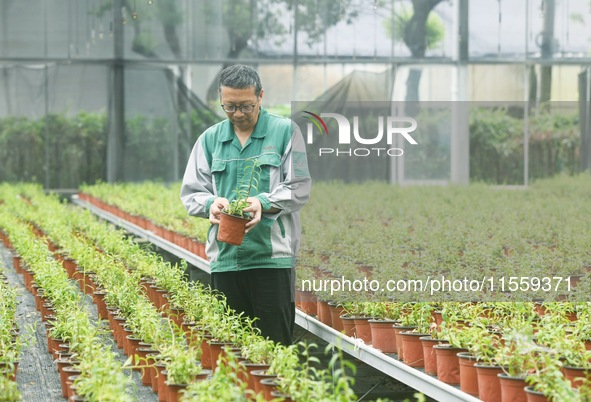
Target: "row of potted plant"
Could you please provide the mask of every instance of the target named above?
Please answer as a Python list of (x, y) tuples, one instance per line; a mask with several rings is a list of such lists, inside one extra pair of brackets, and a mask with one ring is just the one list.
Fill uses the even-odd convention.
[[(46, 196), (40, 197), (32, 193), (31, 198), (33, 207), (14, 212), (31, 222), (37, 224), (54, 248), (67, 267), (73, 260), (79, 271), (71, 272), (71, 278), (81, 274), (85, 280), (80, 282), (81, 289), (93, 294), (95, 301), (99, 307), (99, 314), (104, 320), (108, 318), (118, 346), (123, 348), (125, 353), (134, 359), (135, 367), (143, 369), (142, 382), (165, 395), (162, 400), (178, 400), (176, 393), (178, 386), (189, 383), (198, 375), (207, 375), (208, 371), (203, 371), (199, 363), (200, 349), (193, 344), (187, 345), (183, 332), (167, 318), (160, 315), (160, 311), (146, 297), (140, 285), (140, 275), (137, 269), (130, 270), (122, 261), (121, 256), (113, 255), (106, 249), (114, 240), (113, 235), (120, 239), (121, 234), (109, 229), (86, 212), (79, 210), (74, 211), (69, 215), (69, 219), (64, 219), (64, 206)], [(164, 366), (159, 374), (161, 378), (166, 377), (166, 381), (160, 381), (158, 389), (154, 380), (156, 360)], [(104, 243), (99, 246), (85, 235), (89, 232), (104, 239)], [(168, 266), (176, 275), (182, 276), (182, 271)], [(144, 265), (151, 264), (152, 260), (144, 261)], [(44, 201), (42, 205), (37, 202)]]
[[(586, 246), (591, 239), (579, 217), (581, 212), (589, 210), (583, 189), (590, 185), (588, 174), (573, 178), (559, 178), (541, 181), (522, 191), (507, 190), (475, 185), (464, 187), (399, 187), (378, 183), (347, 184), (337, 183), (318, 183), (313, 187), (311, 201), (301, 213), (303, 231), (300, 263), (299, 280), (319, 278), (373, 279), (383, 285), (389, 280), (407, 279), (411, 271), (413, 280), (445, 276), (449, 279), (522, 276), (551, 277), (583, 276), (580, 289), (580, 300), (587, 300), (585, 290), (588, 286), (591, 257)], [(538, 297), (547, 300), (568, 294), (574, 299), (578, 292), (563, 287), (557, 292), (533, 292), (522, 287), (512, 296)], [(391, 207), (386, 205), (379, 212), (360, 215), (356, 211), (364, 211), (366, 199), (395, 200)], [(494, 292), (464, 293), (466, 300), (500, 301), (509, 295), (498, 292)], [(386, 292), (383, 297), (393, 297), (403, 301), (402, 296), (424, 294), (420, 292)], [(451, 300), (458, 300), (462, 292), (450, 292)], [(447, 294), (438, 293), (431, 299), (444, 300)], [(369, 296), (372, 292), (357, 292), (356, 297)], [(339, 206), (335, 207), (334, 199), (339, 199)]]
[[(527, 381), (534, 386), (530, 389), (562, 401), (558, 395), (578, 395), (583, 398), (591, 379), (591, 336), (589, 325), (591, 304), (558, 302), (541, 304), (533, 303), (365, 303), (343, 303), (342, 318), (345, 334), (359, 338), (386, 353), (393, 354), (410, 366), (423, 368), (429, 374), (435, 375), (443, 382), (460, 386), (462, 390), (476, 396), (485, 401), (525, 401), (527, 397), (524, 389)], [(509, 382), (515, 393), (510, 396), (509, 391), (502, 387), (503, 382)], [(346, 321), (354, 321), (352, 332), (348, 333)], [(546, 359), (553, 360), (554, 367), (547, 366)], [(573, 312), (578, 319), (573, 321)], [(493, 380), (485, 383), (486, 378)]]
[[(452, 278), (513, 277), (564, 278), (562, 286), (549, 292), (532, 281), (526, 288), (520, 285), (517, 292), (508, 292), (510, 286), (506, 282), (502, 293), (500, 283), (495, 283), (495, 291), (478, 293), (479, 300), (498, 301), (521, 296), (524, 300), (529, 298), (586, 300), (586, 286), (590, 285), (591, 258), (586, 246), (591, 240), (578, 214), (590, 208), (581, 201), (585, 199), (584, 189), (590, 183), (587, 175), (541, 180), (523, 191), (505, 190), (475, 184), (468, 187), (432, 187), (402, 188), (380, 183), (346, 184), (340, 183), (318, 183), (314, 186), (311, 201), (302, 212), (303, 235), (299, 263), (298, 284), (307, 279), (345, 278), (351, 281), (369, 279), (384, 285), (387, 281), (408, 278), (408, 272), (413, 272), (413, 279), (424, 279), (437, 275)], [(83, 192), (132, 215), (151, 216), (154, 222), (181, 233), (205, 235), (209, 224), (206, 220), (189, 217), (178, 199), (179, 185), (144, 183), (120, 185), (104, 184), (84, 187)], [(382, 208), (379, 214), (356, 215), (367, 198), (396, 200), (395, 207)], [(416, 292), (378, 293), (384, 297), (416, 297)], [(459, 300), (460, 292), (437, 293), (439, 299)], [(470, 293), (463, 293), (466, 299), (476, 297)], [(334, 199), (341, 200), (340, 206), (335, 208)], [(168, 217), (174, 216), (175, 226)], [(375, 293), (364, 291), (363, 296)]]
[(0, 258), (0, 393), (7, 402), (17, 401), (21, 400), (21, 395), (16, 382), (16, 372), (18, 368), (19, 357), (22, 347), (22, 341), (19, 335), (20, 331), (16, 319), (16, 308), (17, 304), (16, 293), (16, 289), (10, 285), (5, 275), (2, 260)]
[[(210, 347), (225, 344), (231, 345), (240, 350), (241, 358), (250, 362), (244, 364), (246, 371), (253, 363), (255, 368), (268, 367), (266, 375), (278, 375), (289, 370), (290, 373), (301, 373), (297, 365), (298, 360), (295, 348), (283, 349), (277, 345), (262, 338), (247, 320), (231, 313), (217, 295), (205, 295), (198, 289), (182, 280), (182, 273), (168, 269), (159, 274), (155, 272), (142, 269), (145, 265), (139, 265), (143, 275), (154, 278), (157, 285), (168, 292), (170, 304), (178, 311), (182, 311), (186, 320), (191, 320), (183, 324), (188, 325), (194, 330), (201, 328), (210, 339), (209, 343)], [(293, 381), (297, 384), (302, 384), (302, 381)], [(125, 243), (121, 243), (119, 247), (125, 247)], [(202, 296), (195, 299), (196, 293)], [(250, 389), (257, 387), (251, 384)], [(298, 393), (296, 387), (292, 391)], [(215, 364), (213, 357), (211, 363)], [(282, 378), (288, 377), (284, 374)], [(129, 253), (120, 253), (125, 255)]]
[(146, 182), (142, 183), (109, 184), (101, 183), (90, 186), (82, 186), (79, 196), (82, 200), (90, 202), (103, 209), (127, 220), (147, 230), (153, 231), (157, 235), (192, 251), (196, 254), (205, 258), (203, 246), (206, 240), (209, 224), (207, 220), (195, 218), (189, 219), (186, 211), (180, 202), (180, 184), (178, 183), (167, 186), (159, 183)]
[[(405, 247), (396, 254), (386, 253), (394, 263), (405, 269), (425, 269), (425, 265), (443, 266), (450, 275), (455, 264), (467, 273), (471, 266), (477, 267), (480, 276), (482, 266), (515, 271), (516, 266), (535, 269), (535, 273), (549, 273), (544, 267), (552, 267), (552, 273), (568, 275), (575, 274), (584, 276), (577, 289), (588, 289), (588, 252), (584, 245), (587, 240), (582, 229), (582, 235), (570, 236), (569, 232), (573, 226), (580, 225), (577, 215), (584, 206), (578, 203), (576, 195), (581, 193), (586, 177), (552, 180), (537, 184), (526, 194), (482, 188), (477, 193), (456, 199), (448, 190), (417, 190), (413, 197), (407, 197), (403, 207), (410, 208), (416, 200), (441, 199), (448, 200), (443, 205), (462, 204), (461, 211), (480, 200), (491, 200), (477, 205), (485, 211), (476, 215), (466, 224), (461, 222), (460, 229), (464, 232), (461, 237), (453, 237), (442, 247), (431, 247), (434, 239), (437, 246), (442, 240), (428, 234), (433, 230), (433, 225), (420, 222), (415, 226), (405, 227), (407, 237), (415, 241), (422, 240), (424, 247)], [(366, 225), (369, 220), (375, 220), (373, 216), (349, 223), (349, 231), (331, 228), (331, 223), (339, 221), (327, 211), (316, 212), (325, 220), (314, 220), (317, 230), (310, 230), (314, 235), (313, 248), (306, 248), (307, 230), (304, 236), (304, 248), (298, 273), (300, 278), (315, 278), (319, 275), (334, 277), (347, 270), (347, 278), (374, 277), (389, 278), (397, 271), (385, 269), (383, 265), (370, 265), (360, 258), (352, 259), (348, 255), (362, 256), (376, 254), (381, 255), (379, 243), (370, 241), (381, 236), (360, 236), (359, 228)], [(325, 187), (321, 193), (333, 199), (342, 186)], [(356, 234), (358, 238), (348, 237), (345, 244), (357, 247), (353, 252), (346, 248), (343, 255), (343, 233)], [(546, 304), (542, 307), (559, 306), (565, 313), (578, 304), (570, 303)], [(493, 223), (483, 218), (487, 210), (499, 215)], [(351, 197), (344, 205), (355, 211), (355, 198), (362, 201), (363, 197)], [(509, 226), (510, 220), (527, 223), (516, 230), (515, 225)], [(439, 222), (439, 215), (431, 213), (428, 223)], [(367, 199), (368, 185), (358, 187)], [(381, 185), (376, 185), (376, 192), (390, 191)], [(334, 238), (332, 245), (318, 240), (326, 238)], [(515, 207), (516, 200), (519, 208), (512, 212), (503, 206)], [(322, 299), (330, 300), (326, 292), (319, 292)], [(380, 226), (390, 229), (389, 218)], [(498, 239), (511, 239), (508, 246), (504, 240), (496, 246)], [(421, 207), (428, 211), (429, 203), (421, 203)], [(528, 308), (539, 307), (539, 303), (530, 303)], [(403, 235), (400, 242), (391, 242), (396, 245), (405, 243)], [(338, 214), (351, 215), (345, 211), (335, 210)], [(531, 259), (526, 265), (519, 265), (527, 258)], [(435, 254), (438, 258), (429, 259), (428, 254)], [(551, 216), (551, 222), (539, 218)], [(429, 195), (420, 197), (415, 197), (422, 192)], [(454, 225), (441, 226), (447, 230)], [(557, 208), (561, 209), (561, 214), (556, 214)], [(414, 236), (418, 231), (422, 236)], [(437, 197), (439, 191), (443, 197)]]
[[(163, 300), (159, 288), (149, 293), (152, 295), (149, 299), (142, 290), (141, 275), (137, 269), (129, 271), (121, 261), (113, 255), (104, 252), (96, 255), (94, 261), (84, 260), (73, 255), (83, 268), (96, 267), (93, 272), (96, 276), (97, 292), (105, 293), (103, 300), (98, 303), (103, 304), (119, 345), (130, 356), (135, 356), (135, 364), (143, 367), (142, 382), (148, 386), (152, 386), (152, 390), (157, 392), (162, 400), (174, 401), (178, 399), (178, 391), (187, 384), (208, 375), (208, 370), (204, 370), (200, 362), (201, 349), (195, 337), (190, 339), (194, 342), (187, 343), (185, 336), (173, 319), (167, 300)], [(179, 269), (172, 269), (176, 274), (183, 275)], [(95, 263), (102, 260), (102, 264)]]
[[(585, 347), (585, 343), (564, 329), (566, 324), (555, 316), (548, 315), (533, 322), (517, 319), (507, 320), (493, 330), (482, 321), (477, 321), (468, 325), (451, 325), (441, 332), (441, 337), (448, 343), (436, 346), (437, 371), (442, 365), (442, 358), (456, 368), (446, 371), (445, 382), (459, 384), (462, 390), (478, 397), (484, 401), (569, 400), (588, 400), (591, 375), (591, 353)], [(440, 353), (439, 349), (445, 350), (446, 354)], [(576, 369), (570, 365), (578, 365)]]
[[(76, 233), (96, 242), (96, 246), (106, 255), (112, 253), (118, 262), (129, 267), (134, 267), (132, 273), (142, 278), (154, 281), (156, 285), (168, 294), (167, 301), (170, 307), (185, 317), (185, 322), (181, 322), (181, 326), (191, 328), (189, 339), (193, 339), (193, 335), (206, 333), (197, 330), (200, 326), (213, 339), (231, 340), (234, 346), (238, 346), (252, 359), (257, 359), (264, 355), (260, 350), (265, 349), (271, 352), (264, 357), (271, 357), (270, 361), (277, 372), (284, 373), (290, 372), (290, 379), (298, 372), (301, 377), (296, 351), (292, 347), (288, 351), (271, 344), (258, 335), (255, 329), (244, 320), (227, 309), (219, 296), (205, 290), (202, 285), (187, 282), (183, 277), (181, 269), (171, 269), (170, 265), (158, 260), (134, 243), (125, 240), (122, 234), (97, 223), (83, 223), (84, 219), (79, 217), (88, 217), (87, 213), (77, 211), (80, 213), (70, 213), (68, 222), (75, 227)], [(30, 216), (31, 219), (42, 222), (65, 214), (40, 208), (38, 216)], [(319, 387), (316, 383), (322, 379), (310, 379), (305, 380), (292, 381), (297, 384), (308, 384), (308, 388), (315, 389), (318, 396), (327, 391), (327, 387)], [(136, 305), (127, 310), (137, 312), (140, 317), (143, 310)], [(59, 239), (67, 238), (67, 234), (56, 230)], [(33, 205), (37, 205), (34, 194), (29, 194)], [(142, 279), (142, 285), (145, 289), (148, 282)], [(112, 271), (113, 263), (105, 264)], [(257, 343), (262, 346), (258, 347), (259, 355), (255, 352)], [(298, 388), (292, 385), (292, 390), (297, 393)], [(344, 390), (345, 386), (341, 384), (339, 389)], [(289, 378), (286, 373), (282, 378)], [(123, 294), (120, 290), (117, 294)], [(111, 236), (106, 235), (110, 232)]]
[[(262, 338), (250, 322), (230, 311), (220, 297), (205, 290), (202, 285), (183, 280), (182, 272), (169, 269), (159, 272), (154, 272), (154, 264), (147, 265), (141, 264), (137, 266), (144, 278), (153, 278), (156, 285), (167, 292), (170, 306), (185, 317), (181, 325), (190, 328), (188, 338), (192, 339), (196, 334), (199, 338), (203, 336), (209, 339), (207, 343), (210, 349), (211, 363), (215, 368), (214, 377), (218, 376), (216, 352), (211, 353), (213, 349), (225, 345), (227, 349), (219, 352), (218, 356), (226, 357), (230, 354), (238, 354), (241, 361), (238, 372), (249, 372), (243, 382), (249, 384), (245, 389), (249, 390), (260, 391), (257, 387), (258, 382), (253, 382), (257, 370), (253, 370), (267, 367), (265, 375), (284, 379), (283, 386), (277, 383), (277, 388), (298, 396), (305, 392), (315, 392), (318, 398), (324, 393), (330, 394), (330, 387), (319, 387), (318, 382), (326, 378), (313, 379), (303, 373), (298, 363), (298, 355), (295, 347), (284, 348)], [(188, 387), (193, 391), (189, 395), (200, 395), (204, 389), (210, 389), (208, 384), (195, 384)], [(121, 242), (111, 250), (127, 257), (128, 253), (121, 252), (127, 243)], [(286, 382), (289, 377), (292, 381)], [(235, 352), (227, 352), (231, 349)]]
[[(67, 367), (61, 367), (60, 375), (63, 385), (62, 391), (66, 396), (81, 400), (116, 400), (121, 401), (132, 400), (127, 390), (129, 379), (124, 373), (123, 369), (108, 345), (104, 344), (104, 330), (90, 320), (90, 313), (76, 285), (70, 281), (62, 266), (53, 257), (45, 242), (37, 238), (31, 228), (4, 209), (0, 211), (0, 228), (9, 239), (18, 259), (17, 265), (25, 277), (25, 286), (36, 296), (38, 303), (42, 305), (42, 318), (46, 323), (48, 338), (48, 351), (56, 358), (68, 354), (72, 357), (67, 362)], [(74, 374), (68, 378), (68, 373)]]
[[(517, 378), (521, 381), (521, 387), (517, 386), (516, 391), (521, 393), (519, 400), (525, 400), (525, 374), (532, 370), (527, 376), (531, 382), (535, 382), (535, 389), (547, 394), (562, 392), (582, 392), (590, 373), (591, 326), (589, 326), (591, 307), (589, 303), (550, 302), (540, 303), (466, 303), (448, 302), (444, 303), (354, 302), (333, 303), (319, 302), (311, 309), (312, 304), (309, 300), (299, 300), (304, 310), (311, 314), (317, 315), (319, 320), (348, 336), (357, 338), (413, 367), (424, 368), (428, 374), (437, 375), (441, 381), (461, 386), (462, 390), (489, 401), (501, 400), (501, 381), (515, 383)], [(534, 370), (542, 351), (548, 351), (550, 355), (559, 357), (559, 368), (564, 380), (552, 386), (546, 370)], [(476, 363), (479, 371), (493, 374), (494, 386), (490, 389), (486, 387), (479, 393), (475, 369), (471, 377), (462, 380), (460, 373)], [(536, 333), (535, 342), (521, 344), (516, 342), (527, 338)], [(560, 390), (559, 385), (571, 388), (571, 384), (580, 386), (578, 391)], [(438, 370), (438, 364), (442, 365), (449, 360), (453, 368), (446, 366)], [(519, 365), (524, 361), (531, 361), (532, 365), (523, 368)], [(497, 379), (497, 374), (507, 378)], [(576, 380), (577, 376), (585, 379)]]

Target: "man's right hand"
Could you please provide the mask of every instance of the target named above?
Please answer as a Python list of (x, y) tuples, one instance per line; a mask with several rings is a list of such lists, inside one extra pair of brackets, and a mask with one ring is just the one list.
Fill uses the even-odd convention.
[(210, 208), (209, 219), (212, 224), (219, 224), (220, 220), (220, 212), (229, 205), (229, 201), (226, 198), (218, 197), (212, 203)]

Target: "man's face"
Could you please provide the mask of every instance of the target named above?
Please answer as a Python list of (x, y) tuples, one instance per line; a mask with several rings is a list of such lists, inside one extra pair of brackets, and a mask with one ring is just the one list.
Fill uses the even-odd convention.
[[(221, 87), (220, 98), (221, 104), (228, 106), (237, 106), (236, 111), (232, 113), (225, 112), (232, 124), (241, 132), (252, 132), (258, 120), (260, 112), (260, 106), (262, 99), (263, 93), (262, 89), (258, 97), (255, 94), (254, 87), (239, 89), (223, 86)], [(242, 112), (238, 106), (251, 106), (254, 105), (252, 112), (248, 113)]]

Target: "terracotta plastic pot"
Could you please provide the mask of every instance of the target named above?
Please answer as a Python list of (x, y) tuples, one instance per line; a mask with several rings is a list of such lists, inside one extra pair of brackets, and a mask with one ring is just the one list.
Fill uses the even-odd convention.
[(158, 307), (160, 310), (164, 310), (168, 309), (169, 305), (168, 301), (169, 293), (167, 290), (163, 289), (157, 289), (156, 292), (158, 299)]
[(331, 313), (328, 301), (321, 300), (317, 300), (317, 319), (324, 324), (328, 326), (331, 326), (332, 321), (331, 320)]
[(459, 360), (460, 368), (460, 389), (464, 392), (477, 397), (479, 396), (478, 380), (476, 368), (474, 366), (477, 361), (476, 357), (475, 357), (468, 352), (461, 352), (457, 354)]
[(425, 373), (431, 375), (437, 375), (437, 356), (433, 347), (438, 344), (442, 343), (442, 340), (433, 338), (430, 336), (425, 336), (420, 338), (422, 344), (423, 350), (424, 365)]
[(148, 369), (149, 373), (151, 386), (153, 392), (157, 394), (158, 392), (158, 368), (155, 366), (161, 362), (158, 359), (158, 354), (149, 354), (146, 356), (148, 363), (152, 366)]
[(329, 302), (329, 306), (331, 319), (331, 327), (336, 330), (340, 332), (344, 330), (343, 323), (342, 325), (342, 320), (340, 318), (341, 314), (343, 314), (344, 310), (344, 308), (332, 302)]
[(52, 353), (54, 360), (57, 360), (60, 356), (61, 354), (70, 352), (70, 347), (69, 343), (60, 343), (55, 350), (54, 353)]
[(240, 364), (244, 369), (244, 376), (247, 378), (243, 378), (247, 383), (247, 388), (255, 392), (255, 382), (254, 377), (251, 373), (254, 371), (260, 370), (262, 371), (266, 370), (271, 366), (268, 364), (260, 364), (245, 362), (241, 362)]
[[(126, 338), (127, 348), (127, 354), (128, 356), (132, 356), (136, 355), (137, 351), (137, 350), (140, 346), (141, 338), (136, 337), (132, 334), (130, 335), (126, 335), (125, 340)], [(141, 369), (139, 368), (134, 368), (136, 367), (132, 368), (136, 371), (141, 371)], [(132, 331), (130, 331), (125, 332), (128, 333)]]
[[(166, 397), (167, 402), (178, 402), (185, 391), (189, 384), (175, 384), (171, 383), (167, 380), (165, 380), (164, 385)], [(203, 370), (195, 376), (195, 381), (201, 381), (205, 380), (208, 376), (212, 374), (212, 370)], [(166, 369), (162, 374), (167, 375)]]
[(262, 386), (264, 396), (267, 401), (272, 401), (274, 398), (272, 394), (273, 392), (277, 390), (277, 384), (278, 386), (277, 379), (275, 378), (264, 378), (260, 380), (261, 388)]
[(170, 306), (167, 312), (168, 318), (172, 320), (179, 328), (182, 324), (184, 320), (185, 314), (185, 313), (184, 309), (177, 307)]
[(62, 374), (64, 367), (73, 366), (71, 365), (76, 363), (78, 362), (74, 362), (70, 359), (65, 357), (60, 357), (60, 358), (56, 360), (59, 375), (60, 375), (61, 386), (62, 392), (62, 396), (63, 398), (67, 398), (67, 386), (66, 384), (67, 376), (71, 374), (73, 372), (71, 371), (68, 373), (64, 373)]
[(393, 325), (397, 323), (396, 321), (388, 320), (376, 320), (370, 319), (369, 322), (371, 334), (372, 344), (373, 347), (387, 354), (396, 353), (397, 351), (396, 339)]
[(209, 342), (212, 338), (212, 334), (204, 334), (203, 337), (201, 344), (201, 363), (203, 368), (206, 369), (212, 369), (211, 352)]
[(136, 364), (143, 366), (149, 366), (147, 367), (141, 367), (141, 376), (142, 384), (148, 386), (152, 386), (152, 373), (153, 367), (149, 367), (155, 364), (155, 359), (147, 357), (150, 355), (157, 355), (158, 351), (150, 348), (138, 347), (136, 351), (139, 358)]
[(525, 391), (527, 384), (524, 377), (513, 377), (508, 375), (504, 373), (498, 374), (498, 375), (500, 381), (501, 391), (501, 402), (527, 402), (527, 395)]
[(127, 335), (124, 333), (124, 329), (126, 325), (126, 320), (124, 317), (120, 316), (115, 316), (114, 319), (116, 325), (114, 326), (115, 330), (115, 338), (117, 345), (118, 349), (123, 349), (124, 347), (124, 337)]
[(248, 219), (230, 215), (223, 212), (220, 215), (220, 221), (218, 229), (217, 238), (218, 241), (234, 245), (241, 245), (245, 234), (245, 226), (250, 220)]
[(437, 356), (437, 369), (438, 379), (443, 382), (452, 385), (460, 385), (460, 375), (459, 360), (456, 353), (467, 352), (467, 349), (453, 347), (448, 344), (440, 344), (433, 347)]
[(399, 360), (403, 360), (404, 358), (404, 352), (402, 340), (400, 333), (404, 331), (410, 331), (416, 328), (416, 326), (407, 326), (399, 324), (393, 326), (396, 339), (396, 343), (397, 351), (396, 351)]
[(231, 342), (221, 342), (209, 340), (208, 343), (209, 344), (211, 368), (214, 372), (217, 367), (217, 363), (218, 359), (222, 353), (223, 351), (222, 347), (225, 346), (229, 345), (233, 345), (233, 343)]
[(580, 367), (564, 366), (563, 369), (565, 378), (570, 381), (572, 388), (578, 388), (583, 385), (584, 379), (589, 380), (591, 379), (591, 370), (589, 369)]
[(356, 337), (355, 321), (354, 317), (350, 316), (342, 315), (340, 317), (343, 324), (343, 330), (346, 336), (351, 337)]
[(23, 274), (25, 286), (27, 290), (31, 291), (32, 287), (32, 284), (34, 280), (34, 272), (30, 269), (26, 268), (22, 270)]
[[(364, 343), (368, 345), (372, 343), (372, 339), (371, 330), (369, 323), (369, 317), (356, 317), (354, 320), (355, 324), (356, 334), (357, 338), (361, 339)], [(329, 315), (330, 318), (330, 312)]]
[(423, 333), (407, 332), (403, 331), (400, 334), (402, 340), (404, 353), (403, 359), (404, 363), (405, 363), (411, 367), (424, 367), (424, 361), (422, 344), (420, 338), (428, 334)]
[(62, 394), (66, 394), (65, 398), (71, 396), (71, 386), (72, 382), (69, 381), (72, 376), (80, 375), (81, 371), (76, 367), (72, 366), (66, 366), (61, 369), (60, 375), (60, 380), (62, 383)]
[(167, 402), (178, 402), (182, 393), (184, 393), (184, 392), (188, 385), (186, 384), (171, 384), (167, 382), (166, 381), (165, 385), (167, 389)]
[(543, 394), (534, 390), (532, 386), (529, 386), (524, 389), (526, 393), (527, 397), (527, 402), (550, 402), (550, 399), (549, 399)]
[(22, 273), (21, 257), (17, 255), (13, 255), (13, 265), (17, 273)]
[(438, 310), (432, 310), (431, 313), (431, 315), (433, 319), (436, 324), (438, 332), (439, 330), (440, 332), (442, 321), (443, 323), (442, 312), (443, 311)]
[(187, 243), (188, 248), (189, 248), (192, 253), (203, 258), (206, 258), (205, 251), (205, 244), (204, 244), (196, 239), (192, 238), (190, 238)]
[(64, 340), (60, 339), (57, 339), (53, 338), (49, 333), (47, 337), (48, 343), (48, 351), (53, 357), (55, 360), (57, 357), (57, 352), (62, 350), (59, 345), (64, 344)]
[(168, 398), (168, 389), (166, 386), (167, 377), (166, 366), (163, 362), (160, 362), (155, 364), (156, 369), (157, 373), (156, 380), (157, 386), (158, 402), (166, 402)]
[(106, 320), (108, 319), (108, 313), (107, 306), (104, 300), (106, 293), (105, 291), (97, 291), (93, 292), (93, 301), (96, 305), (99, 318)]
[(212, 375), (213, 371), (209, 369), (203, 369), (195, 376), (195, 380), (198, 381), (206, 380), (207, 379)]
[(478, 363), (476, 363), (475, 366), (477, 371), (479, 394), (479, 398), (484, 402), (497, 402), (501, 400), (501, 390), (500, 381), (498, 375), (504, 372), (500, 366), (494, 366)]
[(317, 299), (315, 294), (311, 291), (297, 291), (296, 295), (298, 296), (299, 300), (299, 308), (305, 313), (313, 316), (317, 315)]
[[(264, 390), (264, 385), (260, 382), (264, 379), (276, 379), (277, 375), (273, 374), (269, 374), (268, 375), (267, 370), (254, 370), (250, 373), (254, 380), (254, 390), (256, 394), (262, 393), (266, 392)], [(271, 389), (270, 391), (269, 389), (269, 397), (270, 395)]]
[(62, 264), (67, 273), (70, 278), (74, 278), (74, 276), (77, 270), (78, 266), (76, 261), (70, 258), (66, 257), (63, 260)]
[(77, 394), (77, 388), (74, 384), (79, 375), (77, 374), (68, 377), (66, 382), (68, 390), (68, 394), (67, 398), (69, 402), (73, 396), (74, 398)]

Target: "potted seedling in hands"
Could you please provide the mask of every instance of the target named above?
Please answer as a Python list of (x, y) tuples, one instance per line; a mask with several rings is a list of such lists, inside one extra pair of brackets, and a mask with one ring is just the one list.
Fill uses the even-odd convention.
[(261, 171), (260, 165), (258, 159), (248, 159), (244, 169), (244, 173), (241, 184), (235, 191), (235, 198), (230, 201), (228, 206), (221, 211), (217, 236), (217, 240), (223, 242), (234, 245), (241, 245), (245, 234), (246, 224), (254, 217), (249, 213), (243, 210), (251, 205), (248, 199), (252, 192), (256, 192), (258, 187)]

